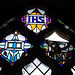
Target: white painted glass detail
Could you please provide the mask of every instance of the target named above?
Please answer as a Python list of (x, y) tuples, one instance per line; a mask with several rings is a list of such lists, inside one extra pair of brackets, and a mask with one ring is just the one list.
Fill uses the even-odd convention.
[(37, 67), (32, 63), (30, 63), (30, 64), (24, 67), (28, 72), (29, 73), (30, 73)]
[(50, 68), (42, 63), (38, 68), (44, 73)]
[(56, 41), (65, 42), (69, 42), (69, 41), (64, 39), (61, 37), (55, 32), (53, 34), (46, 38), (44, 39), (47, 40)]
[(75, 75), (75, 65), (72, 69), (71, 67), (71, 70), (73, 74), (74, 75)]
[(33, 61), (36, 65), (37, 66), (41, 63), (37, 58)]
[(41, 63), (41, 61), (36, 58), (34, 61), (29, 64), (23, 67), (25, 68), (22, 68), (22, 75), (51, 75), (52, 74), (52, 70), (47, 66), (45, 64)]
[(0, 72), (2, 69), (2, 67), (0, 67)]

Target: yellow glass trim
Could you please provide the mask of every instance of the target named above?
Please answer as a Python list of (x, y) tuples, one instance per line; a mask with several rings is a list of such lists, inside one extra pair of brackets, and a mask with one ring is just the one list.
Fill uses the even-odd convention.
[(48, 25), (50, 22), (47, 22)]
[(64, 61), (63, 64), (65, 63)]
[(37, 13), (37, 15), (42, 15), (39, 13)]
[(29, 55), (28, 54), (27, 52), (25, 56)]
[(48, 26), (45, 27), (48, 28)]
[(37, 26), (40, 31), (43, 25), (37, 25)]
[(26, 23), (24, 20), (23, 23)]
[(47, 49), (46, 51), (48, 51)]
[(31, 13), (31, 15), (36, 15), (36, 12), (32, 12), (34, 13)]
[(34, 25), (29, 25), (33, 28), (31, 29), (34, 30), (36, 26), (37, 25), (32, 24)]

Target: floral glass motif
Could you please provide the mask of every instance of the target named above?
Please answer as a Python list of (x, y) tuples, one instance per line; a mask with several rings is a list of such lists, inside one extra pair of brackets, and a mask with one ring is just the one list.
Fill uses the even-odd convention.
[[(47, 38), (45, 39), (48, 41), (43, 42), (40, 46), (41, 48), (45, 49), (46, 53), (46, 55), (53, 59), (57, 60), (58, 64), (61, 66), (67, 61), (69, 61), (67, 60), (72, 58), (72, 50), (74, 50), (75, 49), (74, 46), (67, 41), (63, 39), (59, 38), (61, 39), (61, 43), (60, 41), (53, 41), (56, 39), (52, 40), (47, 40), (49, 39)], [(51, 37), (53, 36), (49, 37), (50, 39), (54, 39)], [(67, 42), (63, 42), (63, 40), (65, 41)], [(54, 37), (55, 38), (58, 36)]]
[(22, 68), (22, 75), (51, 75), (52, 73), (52, 69), (51, 69), (47, 66), (45, 64), (41, 63), (41, 61), (36, 58), (34, 61), (29, 64), (23, 67), (25, 68)]
[(47, 16), (46, 15), (45, 11), (38, 8), (36, 8), (28, 10), (26, 15), (25, 15), (21, 18), (21, 22), (25, 23), (25, 27), (26, 27), (31, 30), (33, 30), (33, 33), (34, 31), (36, 35), (41, 31), (47, 28), (48, 28), (48, 24), (51, 23), (51, 17)]
[(15, 32), (15, 33), (9, 35), (4, 38), (3, 39), (3, 40), (0, 44), (0, 56), (5, 59), (12, 65), (18, 60), (25, 55), (26, 57), (28, 55), (27, 50), (28, 49), (33, 47), (33, 45), (29, 43), (27, 43), (27, 37), (22, 35), (19, 33)]

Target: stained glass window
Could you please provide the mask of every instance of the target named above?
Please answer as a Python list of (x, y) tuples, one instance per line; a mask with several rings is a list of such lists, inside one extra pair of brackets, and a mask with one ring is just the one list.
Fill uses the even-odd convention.
[(28, 10), (26, 15), (25, 15), (21, 18), (21, 22), (25, 23), (25, 27), (26, 27), (31, 30), (33, 30), (34, 33), (37, 34), (41, 31), (47, 28), (48, 28), (48, 24), (51, 23), (51, 17), (47, 16), (44, 10), (42, 10), (38, 8), (36, 8)]
[(29, 64), (23, 67), (25, 68), (22, 68), (22, 75), (51, 75), (52, 74), (52, 70), (47, 66), (41, 62), (41, 61), (36, 58), (34, 61)]
[(41, 48), (45, 49), (46, 53), (46, 55), (53, 59), (57, 60), (58, 63), (61, 67), (64, 63), (65, 64), (66, 61), (69, 61), (67, 60), (72, 58), (72, 50), (74, 50), (74, 48), (75, 50), (74, 45), (70, 44), (69, 41), (66, 40), (62, 38), (61, 38), (55, 31), (52, 35), (47, 38), (44, 38), (48, 41), (44, 41), (40, 46)]
[(9, 35), (4, 38), (3, 39), (3, 40), (0, 44), (0, 56), (5, 59), (11, 64), (9, 65), (13, 65), (17, 60), (19, 60), (22, 56), (23, 53), (26, 57), (28, 55), (27, 50), (28, 49), (33, 47), (33, 45), (29, 43), (27, 43), (27, 37), (22, 35), (16, 31), (15, 32), (15, 33)]

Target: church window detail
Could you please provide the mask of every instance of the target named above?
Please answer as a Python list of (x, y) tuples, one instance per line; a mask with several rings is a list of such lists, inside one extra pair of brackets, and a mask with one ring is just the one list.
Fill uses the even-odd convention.
[(52, 22), (51, 17), (47, 16), (45, 11), (38, 8), (36, 8), (28, 10), (26, 15), (25, 15), (21, 18), (21, 22), (25, 23), (25, 27), (26, 27), (34, 32), (36, 35), (41, 31), (47, 28), (48, 28), (48, 24)]
[(11, 64), (9, 65), (12, 65), (24, 55), (27, 56), (28, 55), (27, 50), (28, 49), (33, 47), (33, 45), (29, 43), (27, 43), (27, 37), (22, 35), (16, 31), (15, 32), (15, 33), (9, 35), (4, 38), (3, 39), (3, 40), (0, 44), (0, 56), (6, 60)]
[(64, 63), (65, 65), (65, 62), (72, 58), (72, 51), (75, 50), (74, 45), (70, 43), (69, 42), (69, 41), (62, 38), (55, 32), (47, 38), (44, 39), (47, 40), (43, 42), (40, 46), (40, 47), (46, 51), (46, 55), (53, 59), (57, 60), (58, 63), (61, 67)]
[(23, 67), (25, 68), (22, 68), (22, 75), (51, 75), (52, 74), (52, 70), (47, 66), (41, 62), (41, 61), (36, 58), (34, 61), (29, 64)]

